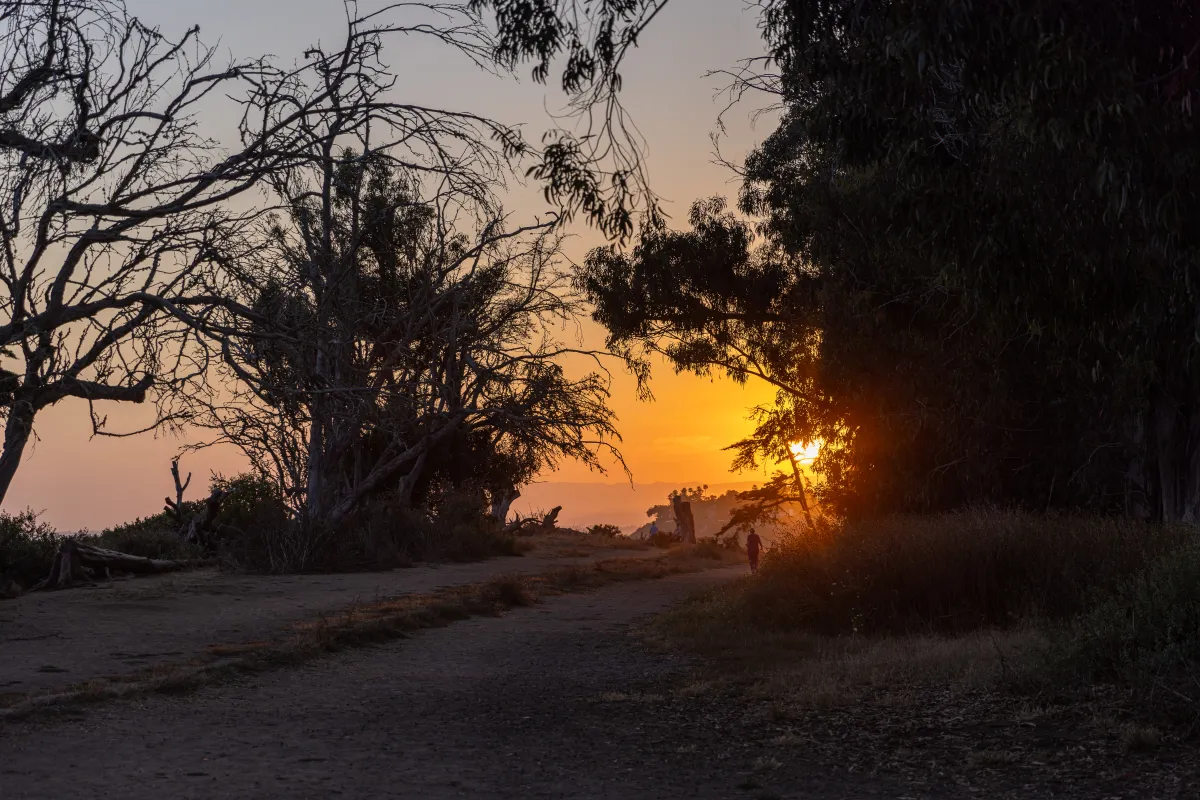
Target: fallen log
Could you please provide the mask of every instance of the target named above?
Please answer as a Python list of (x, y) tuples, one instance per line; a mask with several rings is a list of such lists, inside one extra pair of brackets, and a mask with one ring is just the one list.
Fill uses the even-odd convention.
[(535, 517), (516, 520), (505, 527), (504, 532), (508, 534), (519, 535), (530, 535), (539, 531), (545, 533), (553, 532), (557, 525), (557, 518), (562, 509), (561, 505), (557, 506), (539, 520)]
[(74, 539), (67, 539), (60, 546), (54, 558), (50, 572), (46, 579), (34, 586), (33, 590), (54, 590), (95, 583), (96, 578), (107, 578), (113, 571), (135, 574), (162, 574), (195, 566), (200, 562), (185, 560), (152, 559), (119, 552), (82, 543)]

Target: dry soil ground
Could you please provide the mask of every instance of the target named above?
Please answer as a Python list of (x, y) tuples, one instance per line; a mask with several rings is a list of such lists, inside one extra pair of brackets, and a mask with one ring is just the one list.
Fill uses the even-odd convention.
[(478, 582), (501, 573), (526, 574), (543, 572), (554, 567), (625, 556), (646, 556), (645, 552), (577, 546), (566, 548), (559, 540), (539, 537), (532, 553), (465, 564), (426, 565), (393, 571), (327, 575), (252, 576), (227, 574), (211, 569), (111, 582), (94, 587), (51, 593), (34, 593), (9, 601), (0, 601), (0, 701), (38, 691), (56, 690), (96, 678), (124, 674), (166, 662), (186, 661), (211, 646), (259, 640), (291, 623), (344, 609), (354, 604)]
[(638, 620), (742, 570), (725, 569), (615, 585), (589, 593), (563, 596), (495, 618), (477, 617), (387, 644), (344, 652), (299, 667), (248, 677), (183, 694), (139, 696), (0, 724), (0, 797), (8, 798), (452, 798), (921, 798), (925, 797), (1104, 798), (1196, 797), (1196, 768), (1190, 753), (1169, 747), (1146, 756), (1107, 761), (1088, 748), (1057, 745), (1061, 763), (1050, 769), (1030, 755), (1017, 763), (984, 758), (973, 764), (966, 756), (1039, 736), (1005, 714), (989, 720), (987, 704), (909, 714), (900, 719), (877, 708), (780, 715), (769, 699), (747, 700), (705, 688), (695, 680), (698, 663), (645, 646)]

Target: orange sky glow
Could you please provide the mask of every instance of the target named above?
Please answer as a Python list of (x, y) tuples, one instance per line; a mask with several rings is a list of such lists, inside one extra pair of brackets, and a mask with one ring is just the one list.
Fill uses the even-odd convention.
[[(735, 177), (716, 164), (709, 135), (725, 102), (719, 92), (723, 79), (704, 76), (706, 71), (730, 67), (761, 50), (754, 15), (737, 3), (702, 0), (670, 5), (644, 38), (625, 72), (625, 101), (646, 140), (651, 181), (677, 226), (692, 200), (716, 194), (736, 195)], [(4, 507), (9, 512), (31, 507), (60, 530), (96, 529), (161, 510), (163, 497), (173, 492), (168, 464), (184, 444), (195, 441), (194, 434), (162, 432), (118, 439), (92, 437), (86, 403), (69, 399), (44, 412), (35, 422), (36, 441), (28, 448)], [(728, 379), (676, 375), (667, 364), (658, 362), (652, 378), (653, 403), (638, 401), (632, 376), (614, 374), (612, 403), (624, 441), (621, 448), (636, 483), (688, 485), (762, 482), (766, 474), (730, 474), (731, 454), (722, 449), (750, 432), (747, 410), (772, 401), (775, 391), (760, 381), (741, 386)], [(203, 4), (174, 0), (131, 0), (132, 11), (171, 34), (191, 23), (199, 23), (204, 38), (234, 53), (271, 52), (290, 60), (315, 39), (329, 38), (341, 19), (341, 0), (291, 0), (289, 14), (280, 19), (274, 0), (214, 0)], [(545, 107), (554, 105), (545, 88), (529, 81), (496, 80), (461, 65), (405, 72), (404, 61), (439, 57), (417, 50), (389, 53), (389, 61), (399, 74), (420, 74), (420, 80), (401, 82), (398, 91), (411, 93), (415, 102), (437, 100), (513, 122), (545, 122)], [(196, 473), (187, 497), (204, 495), (210, 473), (237, 474), (247, 463), (233, 447), (221, 446), (183, 456), (182, 471)], [(751, 107), (733, 117), (721, 153), (736, 160), (771, 129), (771, 119), (760, 120), (755, 130), (746, 119)], [(610, 460), (607, 477), (570, 463), (543, 477), (543, 492), (556, 483), (627, 482), (623, 471)], [(102, 410), (113, 429), (130, 429), (149, 418), (147, 408), (110, 404)], [(515, 214), (538, 214), (547, 211), (536, 189), (514, 189), (508, 201)], [(566, 254), (576, 260), (601, 241), (596, 232), (578, 226)], [(588, 320), (582, 326), (586, 346), (603, 346), (603, 331)], [(630, 492), (629, 508), (644, 508), (663, 499)], [(568, 505), (584, 489), (562, 487)]]

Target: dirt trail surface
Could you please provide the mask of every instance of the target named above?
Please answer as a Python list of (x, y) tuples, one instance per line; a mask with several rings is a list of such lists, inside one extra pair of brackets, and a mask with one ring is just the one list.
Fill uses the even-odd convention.
[(473, 563), (425, 566), (382, 572), (326, 575), (254, 576), (223, 574), (211, 569), (116, 581), (89, 588), (26, 595), (0, 604), (0, 696), (58, 689), (97, 678), (119, 676), (159, 664), (186, 661), (211, 645), (249, 642), (265, 638), (288, 624), (343, 610), (351, 605), (483, 581), (500, 574), (533, 574), (557, 567), (619, 557), (646, 557), (646, 552), (610, 550), (561, 558), (551, 548), (547, 553), (536, 550), (521, 557), (504, 557)]
[[(1196, 797), (1173, 754), (1122, 766), (1062, 754), (1073, 762), (1070, 771), (1048, 774), (1034, 762), (997, 769), (971, 768), (956, 754), (964, 727), (878, 719), (846, 709), (805, 719), (777, 717), (766, 700), (739, 701), (694, 685), (696, 663), (646, 647), (634, 628), (640, 617), (741, 572), (729, 568), (609, 586), (596, 592), (564, 596), (496, 618), (477, 617), (384, 645), (347, 651), (298, 668), (267, 673), (182, 694), (141, 696), (0, 724), (0, 797), (26, 800), (44, 798), (156, 800), (163, 798), (611, 798), (615, 799), (711, 798), (856, 800), (860, 798), (1129, 798)], [(987, 732), (972, 734), (974, 747), (986, 745)]]
[(6, 798), (172, 798), (729, 797), (752, 759), (751, 752), (709, 753), (722, 731), (674, 712), (646, 714), (681, 661), (640, 648), (627, 629), (637, 616), (660, 609), (696, 589), (730, 577), (736, 570), (727, 569), (614, 586), (589, 594), (567, 596), (497, 618), (475, 618), (386, 645), (348, 652), (305, 666), (180, 695), (144, 697), (77, 709), (70, 717), (11, 723), (0, 726), (0, 782)]

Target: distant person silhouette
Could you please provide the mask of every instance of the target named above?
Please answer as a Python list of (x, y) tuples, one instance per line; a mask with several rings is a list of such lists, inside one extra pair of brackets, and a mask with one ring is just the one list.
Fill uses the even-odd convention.
[(649, 539), (654, 540), (657, 536), (659, 531), (656, 523), (652, 521), (649, 531)]
[(752, 573), (757, 573), (759, 564), (759, 560), (762, 544), (761, 540), (754, 528), (751, 528), (746, 540), (746, 549), (749, 561), (750, 569)]

